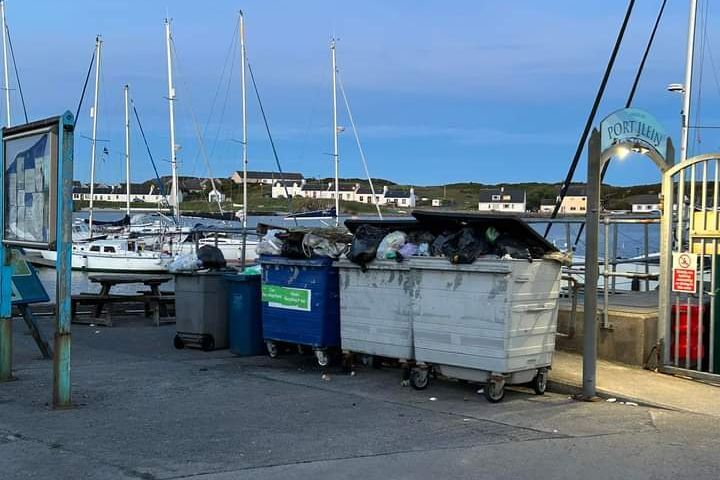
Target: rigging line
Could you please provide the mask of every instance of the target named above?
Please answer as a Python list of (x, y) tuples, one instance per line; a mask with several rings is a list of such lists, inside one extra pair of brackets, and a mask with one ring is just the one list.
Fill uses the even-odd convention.
[[(270, 130), (268, 121), (255, 79), (251, 64), (247, 60), (247, 66), (254, 92), (255, 92), (259, 107), (267, 134), (271, 145), (276, 165), (281, 176), (284, 177), (283, 171), (279, 159), (274, 141)], [(288, 207), (289, 213), (292, 213), (292, 198), (289, 193), (287, 186), (283, 177), (282, 182), (288, 203)], [(293, 217), (295, 225), (298, 226), (298, 221), (296, 217)], [(339, 215), (339, 212), (335, 212), (336, 215)]]
[(231, 51), (232, 59), (228, 75), (227, 84), (220, 114), (218, 121), (218, 127), (210, 149), (210, 157), (213, 157), (220, 135), (222, 128), (222, 126), (227, 108), (230, 92), (232, 85), (232, 76), (234, 69), (237, 46), (235, 40), (235, 36), (233, 36), (234, 45)]
[[(170, 40), (172, 53), (175, 59), (176, 72), (186, 91), (188, 100), (188, 106), (190, 111), (192, 122), (198, 138), (199, 149), (201, 153), (208, 172), (213, 191), (219, 191), (216, 186), (214, 176), (207, 155), (203, 138), (195, 112), (193, 105), (189, 87), (185, 81), (185, 79), (181, 72), (180, 64), (173, 39)], [(220, 199), (220, 196), (216, 194), (215, 198), (221, 215), (225, 216)]]
[[(646, 62), (650, 52), (660, 23), (664, 13), (667, 2), (667, 0), (663, 0), (657, 16), (640, 63), (632, 86), (625, 105), (625, 108), (630, 108), (634, 100), (638, 85), (645, 67)], [(605, 177), (611, 161), (609, 159), (602, 168), (601, 173), (601, 185)], [(575, 242), (576, 247), (583, 233), (585, 224), (583, 222), (579, 227)]]
[[(720, 93), (720, 80), (714, 59), (710, 36), (708, 31), (707, 36), (707, 42), (709, 51), (709, 55), (708, 55), (710, 62), (715, 82), (719, 95)], [(717, 127), (693, 127), (696, 128), (719, 128)]]
[[(149, 144), (140, 120), (139, 114), (136, 107), (133, 99), (130, 99), (130, 101), (135, 118), (136, 118), (138, 127), (152, 165), (155, 174), (158, 187), (161, 194), (165, 200), (168, 205), (169, 201), (155, 162), (150, 149)], [(173, 221), (177, 224), (174, 217), (173, 215)]]
[(604, 74), (582, 134), (578, 143), (575, 154), (570, 167), (561, 188), (560, 194), (557, 200), (549, 222), (544, 233), (544, 237), (547, 237), (552, 226), (552, 221), (557, 215), (571, 183), (594, 120), (601, 101), (612, 70), (633, 9), (635, 4), (635, 0), (630, 0), (628, 6), (627, 10), (606, 68)]
[(8, 40), (8, 44), (10, 48), (11, 57), (14, 69), (22, 106), (25, 120), (26, 123), (29, 123), (29, 121), (23, 91), (20, 79), (12, 42), (8, 25), (6, 22), (5, 27), (6, 31)]
[[(696, 104), (697, 106), (695, 118), (695, 127), (699, 126), (702, 110), (702, 92), (704, 71), (705, 53), (707, 34), (708, 10), (709, 6), (707, 0), (702, 7), (702, 33), (700, 45), (699, 65), (698, 74), (698, 87), (696, 95)], [(701, 131), (696, 129), (695, 136), (695, 140), (692, 146), (694, 154), (696, 146), (701, 143)]]
[[(236, 39), (239, 28), (238, 22), (235, 22), (235, 26), (230, 44), (227, 49), (221, 73), (215, 90), (206, 122), (203, 131), (203, 136), (207, 134), (222, 86), (229, 59), (233, 59), (230, 65), (230, 70), (228, 74), (228, 81), (220, 119), (218, 123), (221, 125), (223, 120), (230, 89), (232, 74), (234, 68), (235, 58), (235, 52), (237, 48), (237, 43)], [(214, 155), (215, 148), (220, 134), (221, 127), (219, 125), (210, 150), (210, 158)], [(195, 154), (194, 162), (196, 162), (200, 152)]]
[(93, 49), (93, 53), (91, 59), (91, 60), (83, 87), (78, 105), (76, 111), (74, 122), (74, 127), (76, 127), (82, 105), (85, 95), (88, 84), (95, 60), (95, 49)]
[(357, 130), (343, 84), (339, 71), (337, 73), (338, 83), (344, 102), (353, 131), (365, 172), (368, 179), (372, 195), (372, 199), (375, 204), (377, 210), (378, 216), (381, 220), (383, 219), (377, 196), (376, 195), (372, 179), (370, 175), (366, 159)]

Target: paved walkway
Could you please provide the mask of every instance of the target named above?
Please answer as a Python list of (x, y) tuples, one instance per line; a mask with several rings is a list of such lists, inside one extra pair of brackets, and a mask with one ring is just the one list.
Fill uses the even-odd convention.
[[(701, 382), (606, 361), (598, 361), (597, 385), (599, 394), (604, 397), (614, 397), (647, 405), (679, 411), (684, 411), (720, 417), (720, 387)], [(553, 361), (553, 366), (550, 378), (552, 383), (550, 387), (576, 389), (582, 387), (582, 360), (580, 355), (566, 352), (556, 352)]]

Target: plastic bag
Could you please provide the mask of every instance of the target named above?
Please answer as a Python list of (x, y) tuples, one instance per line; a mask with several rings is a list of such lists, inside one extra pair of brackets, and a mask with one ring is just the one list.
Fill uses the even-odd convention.
[(385, 236), (377, 248), (376, 259), (396, 259), (398, 251), (406, 244), (407, 236), (403, 231), (393, 231)]
[(450, 237), (442, 246), (442, 251), (444, 255), (450, 259), (451, 263), (456, 264), (468, 264), (472, 263), (481, 255), (488, 253), (490, 249), (486, 241), (471, 228), (466, 227)]
[(417, 255), (418, 249), (418, 245), (411, 243), (407, 242), (409, 243), (406, 243), (399, 249), (398, 254), (402, 257), (409, 257)]
[(202, 267), (197, 257), (194, 253), (178, 254), (168, 266), (168, 270), (172, 273), (184, 271), (195, 271)]
[(416, 256), (429, 256), (430, 254), (430, 244), (428, 243), (423, 243), (419, 244), (417, 249)]
[(197, 257), (203, 268), (212, 269), (221, 269), (226, 267), (227, 263), (221, 250), (214, 246), (206, 245), (199, 248), (197, 252)]
[(348, 244), (346, 243), (336, 241), (311, 233), (309, 233), (304, 236), (302, 245), (306, 255), (311, 256), (313, 255), (327, 257), (337, 259), (348, 250)]
[(306, 234), (300, 231), (292, 231), (279, 234), (278, 237), (282, 239), (281, 255), (287, 258), (294, 259), (305, 259), (310, 257), (312, 253), (307, 254), (303, 247), (303, 240)]
[(347, 254), (347, 259), (363, 267), (376, 258), (377, 249), (380, 243), (386, 234), (386, 230), (381, 228), (370, 225), (360, 225), (355, 232), (349, 252)]
[(281, 234), (285, 231), (274, 229), (269, 229), (258, 244), (256, 248), (257, 254), (274, 255), (281, 255), (283, 242), (282, 240), (276, 237), (276, 234)]
[(241, 272), (244, 275), (261, 275), (262, 271), (262, 269), (261, 265), (255, 265), (247, 267)]

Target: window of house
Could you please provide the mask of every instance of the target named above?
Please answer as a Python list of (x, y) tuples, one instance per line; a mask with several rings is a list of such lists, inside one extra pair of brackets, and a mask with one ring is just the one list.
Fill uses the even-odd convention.
[(510, 205), (508, 204), (503, 204), (503, 208), (505, 209), (509, 209), (510, 207)]
[(502, 200), (505, 201), (509, 201), (511, 200), (511, 196), (506, 194), (507, 195), (503, 195)]
[(498, 201), (502, 198), (501, 197), (500, 195), (494, 195), (496, 194), (492, 195), (492, 200), (494, 201)]
[(575, 211), (576, 209), (576, 207), (570, 207), (570, 211)]

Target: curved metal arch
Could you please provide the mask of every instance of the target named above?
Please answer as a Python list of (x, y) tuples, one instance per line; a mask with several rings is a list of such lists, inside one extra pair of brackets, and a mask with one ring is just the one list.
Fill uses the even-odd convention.
[(664, 172), (664, 175), (672, 176), (678, 173), (682, 170), (693, 165), (706, 161), (715, 159), (720, 160), (720, 153), (712, 153), (706, 154), (699, 155), (689, 158), (684, 161), (673, 166)]
[(643, 142), (637, 141), (621, 141), (614, 144), (601, 153), (601, 167), (613, 157), (619, 154), (622, 148), (642, 148), (648, 150), (639, 154), (650, 158), (660, 170), (663, 174), (673, 167), (667, 163), (665, 158), (658, 152), (654, 148)]

